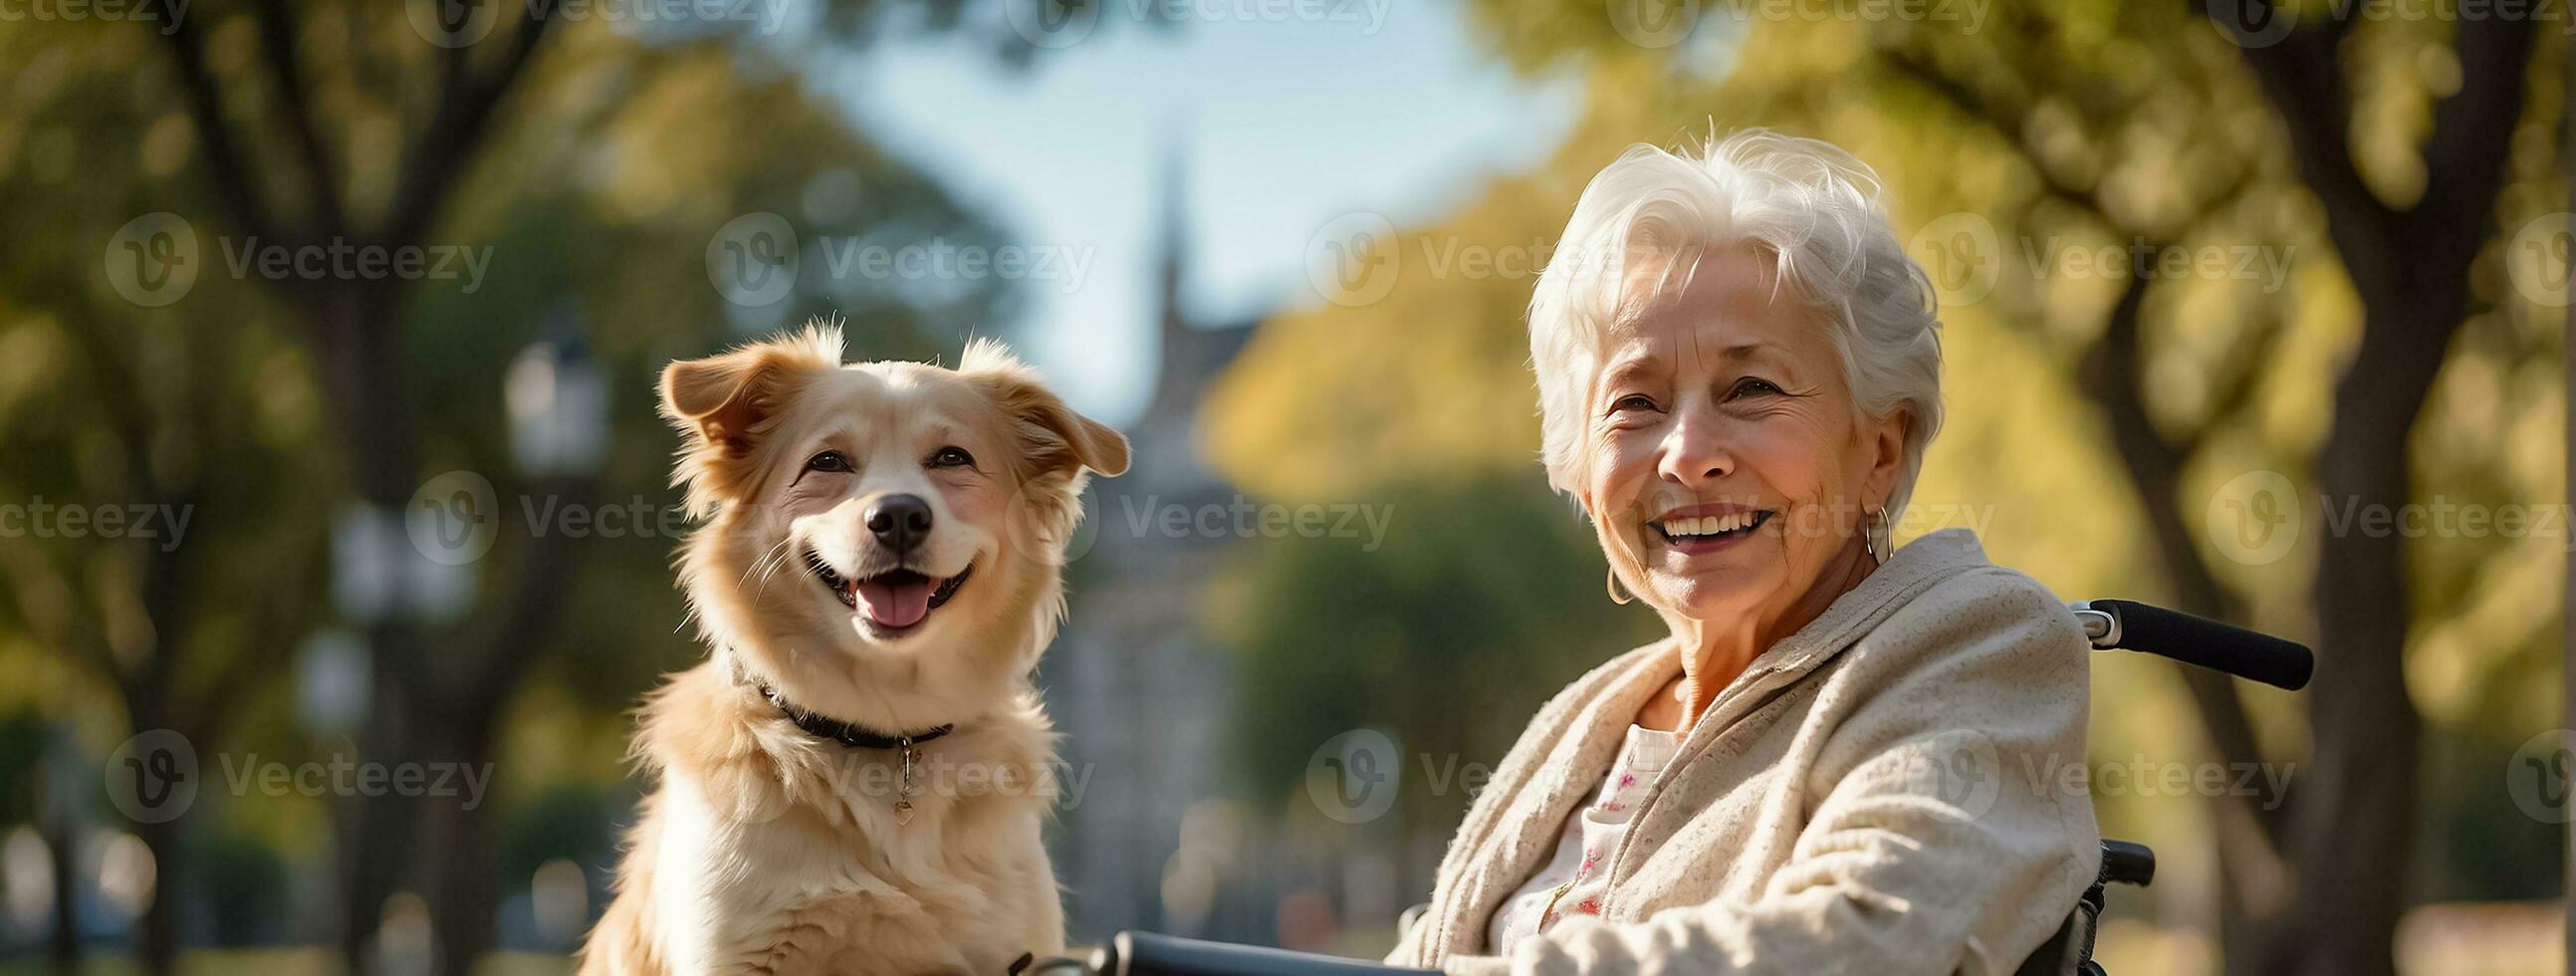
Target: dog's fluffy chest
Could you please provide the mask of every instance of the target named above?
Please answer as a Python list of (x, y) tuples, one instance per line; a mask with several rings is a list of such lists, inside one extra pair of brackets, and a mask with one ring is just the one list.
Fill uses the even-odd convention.
[(876, 797), (857, 797), (846, 820), (809, 807), (791, 807), (767, 822), (747, 822), (711, 803), (702, 786), (676, 777), (666, 783), (656, 875), (668, 881), (658, 893), (662, 919), (684, 922), (665, 933), (674, 972), (802, 972), (1001, 973), (1021, 952), (1049, 952), (1062, 944), (1061, 923), (1052, 917), (1056, 893), (1034, 818), (994, 807), (1009, 800), (996, 797), (922, 797), (923, 812), (900, 825)]
[(602, 929), (633, 936), (636, 957), (656, 962), (627, 965), (596, 952), (584, 972), (918, 974), (1000, 974), (1023, 953), (1057, 954), (1064, 943), (1060, 899), (1042, 839), (1042, 826), (1056, 797), (1052, 736), (1032, 694), (915, 748), (909, 820), (898, 818), (895, 804), (906, 796), (900, 751), (846, 747), (802, 731), (766, 701), (737, 687), (711, 666), (680, 675), (647, 705), (640, 747), (662, 772), (621, 874), (620, 902), (633, 901), (631, 917), (614, 906)]

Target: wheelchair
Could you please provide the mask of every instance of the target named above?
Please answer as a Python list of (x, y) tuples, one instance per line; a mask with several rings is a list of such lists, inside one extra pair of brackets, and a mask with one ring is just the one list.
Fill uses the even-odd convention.
[[(2307, 647), (2269, 635), (2133, 601), (2104, 599), (2069, 604), (2093, 649), (2139, 651), (2295, 691), (2305, 687), (2313, 671), (2313, 657)], [(1048, 959), (1017, 969), (1018, 976), (1379, 976), (1431, 972), (1318, 954), (1182, 938), (1145, 932), (1119, 932), (1084, 960)], [(2106, 838), (2098, 878), (2079, 899), (2061, 928), (2016, 970), (2016, 976), (2107, 976), (2092, 957), (2108, 886), (2148, 886), (2153, 880), (2156, 859), (2148, 846)], [(1406, 912), (1401, 924), (1410, 926), (1426, 905)]]

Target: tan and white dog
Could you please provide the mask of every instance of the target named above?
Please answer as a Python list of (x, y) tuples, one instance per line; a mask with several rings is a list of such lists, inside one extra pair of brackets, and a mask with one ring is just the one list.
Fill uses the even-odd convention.
[(682, 547), (679, 576), (711, 653), (706, 663), (675, 675), (642, 708), (635, 755), (659, 780), (628, 840), (613, 902), (583, 948), (582, 973), (959, 973), (1000, 976), (1024, 953), (1056, 954), (1064, 940), (1059, 890), (1040, 836), (1055, 784), (1053, 736), (1030, 679), (1065, 610), (1060, 571), (1088, 473), (1122, 474), (1130, 451), (1120, 434), (1072, 411), (997, 342), (972, 342), (955, 370), (913, 362), (842, 363), (839, 330), (817, 323), (800, 333), (669, 366), (661, 378), (662, 408), (684, 439), (674, 477), (699, 528)]

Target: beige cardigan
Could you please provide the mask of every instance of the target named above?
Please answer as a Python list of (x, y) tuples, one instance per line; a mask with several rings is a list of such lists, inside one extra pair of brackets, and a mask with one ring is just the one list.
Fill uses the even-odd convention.
[(2057, 930), (2098, 870), (2100, 839), (2079, 770), (2085, 762), (2089, 652), (2076, 620), (2049, 590), (2023, 574), (1991, 565), (1969, 530), (1936, 531), (1907, 545), (1813, 622), (1765, 652), (1713, 701), (1644, 798), (1609, 865), (1610, 891), (1599, 918), (1569, 916), (1503, 958), (1486, 955), (1490, 913), (1548, 857), (1569, 812), (1603, 775), (1638, 707), (1680, 670), (1667, 644), (1642, 647), (1593, 670), (1545, 705), (1473, 802), (1441, 865), (1429, 908), (1387, 960), (1460, 974), (2009, 973)]

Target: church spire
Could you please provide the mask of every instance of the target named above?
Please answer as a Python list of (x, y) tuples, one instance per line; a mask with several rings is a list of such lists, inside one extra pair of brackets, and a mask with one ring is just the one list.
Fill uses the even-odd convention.
[(1189, 187), (1186, 139), (1177, 129), (1166, 140), (1161, 164), (1158, 215), (1161, 224), (1158, 234), (1157, 297), (1161, 307), (1159, 340), (1167, 367), (1175, 357), (1173, 353), (1186, 343), (1189, 318), (1183, 303), (1187, 272), (1187, 251), (1190, 246), (1187, 204)]
[(1197, 331), (1192, 325), (1185, 297), (1190, 267), (1188, 255), (1191, 244), (1187, 199), (1189, 194), (1187, 140), (1181, 126), (1173, 126), (1164, 143), (1157, 191), (1156, 270), (1155, 289), (1161, 312), (1158, 317), (1156, 385), (1150, 402), (1166, 408), (1179, 398), (1194, 394), (1201, 378), (1190, 374), (1201, 367), (1196, 347)]

